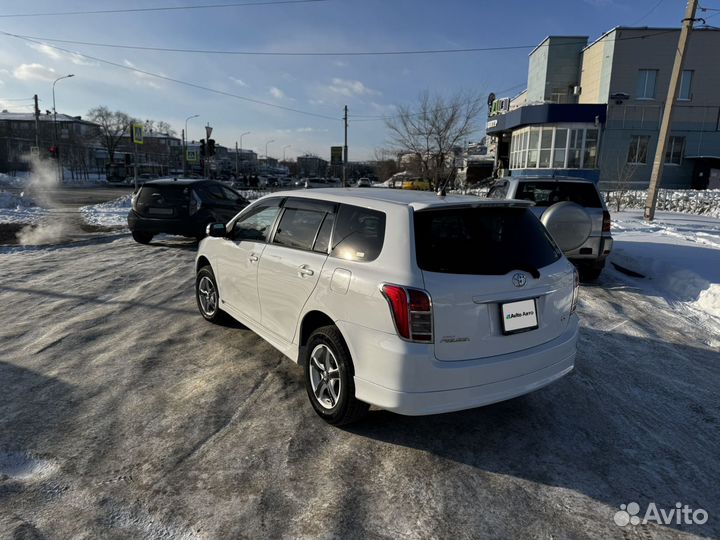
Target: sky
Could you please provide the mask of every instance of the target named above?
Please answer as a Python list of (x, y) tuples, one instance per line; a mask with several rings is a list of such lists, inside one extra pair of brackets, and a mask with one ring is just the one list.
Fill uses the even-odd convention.
[[(258, 52), (348, 52), (491, 47), (535, 45), (548, 35), (586, 35), (592, 40), (615, 26), (679, 27), (685, 7), (685, 0), (506, 0), (493, 2), (482, 0), (331, 0), (308, 2), (125, 13), (12, 17), (8, 15), (48, 12), (139, 8), (237, 3), (243, 0), (77, 0), (4, 0), (0, 5), (0, 31), (32, 37), (33, 42), (0, 34), (0, 110), (32, 111), (31, 95), (38, 94), (42, 111), (52, 108), (52, 81), (71, 72), (75, 76), (55, 84), (57, 112), (84, 116), (93, 106), (104, 105), (142, 119), (165, 120), (180, 134), (189, 115), (200, 115), (188, 121), (188, 139), (197, 140), (205, 136), (203, 126), (210, 124), (217, 143), (233, 147), (243, 132), (242, 147), (247, 148), (278, 158), (314, 153), (329, 160), (330, 146), (343, 143), (343, 106), (349, 106), (349, 160), (373, 159), (376, 149), (388, 147), (388, 134), (382, 116), (393, 114), (399, 104), (413, 106), (421, 90), (446, 95), (462, 91), (503, 96), (515, 95), (526, 86), (529, 48), (515, 50), (396, 56), (269, 56), (147, 51), (53, 42), (49, 39), (150, 47)], [(127, 69), (133, 68), (223, 92), (219, 94)], [(720, 0), (704, 0), (708, 7), (720, 8)], [(485, 119), (479, 118), (477, 139)]]

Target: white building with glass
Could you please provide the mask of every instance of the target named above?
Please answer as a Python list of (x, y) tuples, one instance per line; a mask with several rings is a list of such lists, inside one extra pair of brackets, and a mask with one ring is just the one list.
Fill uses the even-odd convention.
[[(648, 185), (665, 100), (680, 29), (617, 27), (589, 44), (584, 36), (548, 37), (530, 53), (528, 89), (511, 100), (508, 107), (494, 107), (501, 113), (488, 117), (487, 133), (498, 138), (497, 167), (512, 175), (550, 174), (591, 178), (606, 188), (621, 182), (641, 187)], [(720, 49), (720, 30), (700, 29), (693, 32), (690, 39), (673, 119), (662, 183), (663, 187), (720, 187), (720, 64), (717, 53)]]

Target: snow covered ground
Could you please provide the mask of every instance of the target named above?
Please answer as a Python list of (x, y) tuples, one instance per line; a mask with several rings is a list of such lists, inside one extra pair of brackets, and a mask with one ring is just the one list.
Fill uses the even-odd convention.
[(720, 347), (720, 219), (709, 217), (657, 211), (655, 220), (650, 224), (644, 222), (642, 211), (627, 211), (613, 214), (613, 225), (612, 232), (615, 242), (609, 265), (612, 272), (613, 263), (621, 268), (630, 270), (645, 277), (632, 277), (616, 270), (617, 277), (629, 282), (649, 295), (661, 296), (670, 307), (679, 310), (708, 329), (708, 334), (715, 346)]
[[(680, 190), (660, 189), (658, 195), (657, 210), (710, 216), (720, 219), (720, 190)], [(647, 190), (633, 190), (622, 193), (618, 192), (602, 192), (611, 213), (616, 209), (617, 199), (620, 197), (621, 209), (643, 209), (647, 198)]]
[(17, 194), (0, 190), (0, 223), (36, 223), (40, 220), (47, 214), (47, 210), (37, 205), (34, 200), (22, 194)]
[(94, 205), (88, 205), (80, 208), (80, 213), (84, 221), (89, 224), (107, 227), (123, 227), (127, 226), (127, 218), (129, 210), (131, 207), (131, 194), (129, 194), (114, 200)]

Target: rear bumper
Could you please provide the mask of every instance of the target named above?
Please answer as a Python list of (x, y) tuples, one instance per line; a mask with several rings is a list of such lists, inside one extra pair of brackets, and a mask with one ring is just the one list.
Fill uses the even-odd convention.
[(509, 399), (532, 392), (549, 384), (570, 372), (574, 367), (575, 351), (559, 362), (537, 371), (507, 380), (481, 385), (444, 391), (411, 393), (394, 391), (372, 383), (355, 378), (356, 394), (359, 399), (393, 412), (405, 415), (424, 415), (444, 413), (478, 407)]
[(151, 218), (138, 215), (133, 209), (128, 214), (128, 224), (130, 231), (145, 232), (156, 234), (164, 233), (193, 237), (205, 233), (205, 223), (191, 219), (193, 218), (177, 218), (173, 219)]
[(367, 329), (358, 331), (358, 327), (348, 328), (347, 323), (337, 322), (344, 335), (359, 338), (347, 340), (355, 366), (356, 397), (360, 400), (397, 413), (408, 415), (426, 415), (468, 409), (508, 399), (534, 391), (562, 377), (573, 369), (579, 325), (577, 316), (573, 315), (562, 335), (549, 342), (532, 348), (494, 357), (454, 362), (442, 362), (435, 359), (432, 346), (405, 342), (395, 336)]
[(590, 236), (583, 245), (576, 249), (565, 253), (566, 257), (572, 261), (582, 261), (603, 260), (609, 255), (613, 248), (613, 238), (610, 236)]

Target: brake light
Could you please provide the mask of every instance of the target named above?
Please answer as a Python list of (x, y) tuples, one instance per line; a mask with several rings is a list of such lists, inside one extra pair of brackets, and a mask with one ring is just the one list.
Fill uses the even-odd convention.
[(606, 209), (603, 213), (602, 232), (611, 232), (611, 219), (610, 214)]
[(577, 269), (573, 268), (573, 289), (571, 307), (571, 313), (575, 313), (579, 296), (580, 285), (579, 276)]
[(429, 343), (433, 342), (432, 327), (432, 308), (430, 296), (426, 291), (385, 284), (382, 288), (382, 293), (388, 302), (398, 334), (404, 339), (411, 341)]

